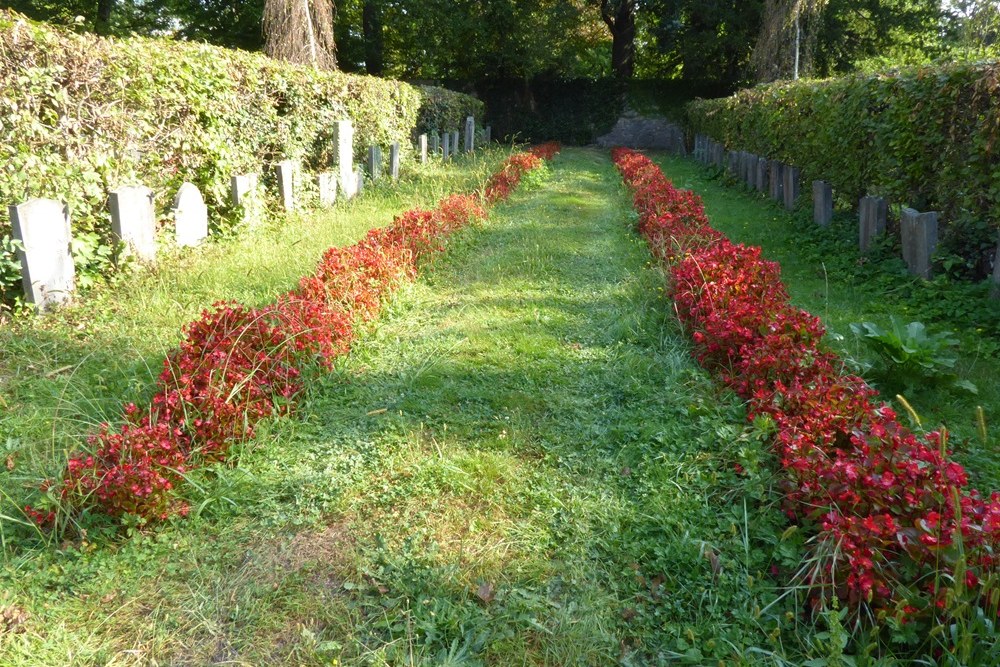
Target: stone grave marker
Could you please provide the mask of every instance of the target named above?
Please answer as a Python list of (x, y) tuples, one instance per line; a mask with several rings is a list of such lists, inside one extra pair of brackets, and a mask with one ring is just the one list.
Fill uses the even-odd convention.
[(354, 185), (354, 192), (358, 195), (362, 194), (365, 182), (364, 170), (359, 165), (355, 171), (352, 178)]
[(340, 188), (345, 198), (350, 199), (357, 193), (354, 175), (354, 132), (352, 122), (348, 120), (334, 122), (333, 140), (336, 150), (336, 164)]
[(888, 201), (882, 197), (866, 196), (859, 201), (859, 248), (862, 253), (868, 252), (875, 237), (883, 235), (887, 229), (888, 207)]
[(400, 145), (397, 141), (390, 145), (389, 157), (390, 165), (390, 172), (392, 180), (395, 182), (399, 180), (400, 164)]
[(492, 141), (492, 128), (489, 124), (484, 127), (484, 143), (489, 145)]
[(769, 162), (768, 158), (760, 157), (756, 166), (756, 173), (755, 186), (758, 191), (762, 193), (766, 193), (768, 189), (768, 182)]
[(919, 212), (911, 208), (903, 208), (900, 217), (900, 227), (903, 258), (911, 274), (926, 279), (930, 279), (932, 266), (931, 260), (936, 248), (938, 240), (938, 212)]
[(800, 177), (800, 172), (799, 168), (787, 164), (784, 169), (784, 180), (783, 189), (784, 205), (787, 210), (794, 210), (795, 204), (799, 197)]
[(443, 158), (444, 161), (449, 161), (451, 154), (451, 149), (450, 145), (451, 141), (451, 133), (445, 132), (443, 135), (443, 142), (442, 146)]
[(784, 197), (783, 193), (784, 183), (784, 164), (777, 160), (771, 160), (769, 173), (770, 191), (770, 197), (776, 201), (782, 201)]
[(440, 135), (436, 132), (431, 135), (431, 144), (430, 149), (431, 155), (437, 156), (441, 149), (441, 142)]
[(9, 206), (13, 238), (21, 243), (22, 248), (16, 251), (21, 265), (23, 287), (26, 300), (40, 310), (69, 301), (75, 289), (75, 267), (70, 249), (71, 233), (69, 210), (63, 202), (49, 199), (34, 199), (22, 204)]
[(259, 195), (259, 176), (255, 173), (232, 175), (230, 193), (233, 206), (242, 208), (244, 222), (252, 222), (260, 217), (262, 205)]
[(296, 168), (296, 162), (292, 160), (286, 160), (278, 163), (274, 166), (282, 206), (285, 211), (293, 211), (295, 208), (295, 199), (294, 184)]
[(153, 191), (146, 186), (126, 186), (109, 193), (109, 206), (114, 237), (125, 244), (125, 255), (133, 255), (143, 261), (155, 261), (156, 249), (155, 229), (156, 225)]
[(199, 190), (195, 185), (189, 182), (184, 182), (178, 191), (173, 203), (173, 210), (177, 245), (184, 247), (197, 246), (208, 236), (208, 220), (207, 207)]
[(381, 177), (382, 163), (382, 151), (380, 146), (370, 146), (368, 151), (367, 164), (367, 169), (370, 180), (373, 182), (377, 181)]
[(814, 222), (819, 225), (825, 227), (831, 225), (833, 214), (833, 193), (831, 184), (822, 180), (814, 180), (812, 186), (813, 192), (814, 214)]
[(457, 156), (460, 151), (460, 132), (457, 130), (453, 130), (451, 139), (452, 157)]
[(338, 178), (336, 172), (327, 171), (321, 172), (317, 175), (318, 180), (319, 200), (320, 205), (327, 207), (331, 206), (336, 202)]
[(473, 116), (467, 116), (465, 123), (465, 143), (464, 148), (465, 152), (473, 152), (475, 147), (475, 121)]
[(427, 134), (421, 134), (418, 138), (418, 145), (420, 156), (420, 160), (421, 164), (426, 164), (428, 156), (428, 138)]

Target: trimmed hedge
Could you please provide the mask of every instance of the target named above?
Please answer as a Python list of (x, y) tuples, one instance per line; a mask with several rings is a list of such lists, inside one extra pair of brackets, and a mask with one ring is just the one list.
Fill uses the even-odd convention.
[(865, 193), (884, 196), (894, 203), (942, 212), (943, 223), (952, 225), (952, 237), (978, 231), (979, 239), (951, 239), (952, 249), (967, 256), (991, 251), (1000, 218), (1000, 62), (930, 66), (820, 81), (783, 82), (743, 90), (728, 98), (695, 101), (685, 107), (691, 130), (709, 135), (733, 148), (750, 151), (799, 166), (807, 182), (818, 177), (831, 182), (838, 194), (855, 204)]
[[(238, 172), (261, 171), (264, 165), (284, 159), (300, 159), (307, 169), (327, 168), (335, 156), (330, 140), (333, 120), (352, 119), (358, 156), (368, 145), (398, 142), (407, 149), (415, 133), (437, 127), (460, 128), (467, 115), (483, 118), (483, 104), (472, 97), (436, 88), (420, 88), (396, 81), (317, 70), (275, 61), (259, 54), (175, 41), (138, 38), (119, 40), (70, 33), (28, 21), (14, 12), (0, 11), (0, 204), (18, 203), (37, 196), (66, 200), (72, 213), (78, 273), (86, 278), (109, 267), (107, 192), (121, 185), (142, 182), (155, 190), (158, 209), (164, 217), (179, 184), (190, 180), (202, 190), (215, 221), (228, 211), (230, 176)], [(9, 220), (0, 221), (0, 288), (8, 298), (19, 291), (19, 269), (9, 241)]]

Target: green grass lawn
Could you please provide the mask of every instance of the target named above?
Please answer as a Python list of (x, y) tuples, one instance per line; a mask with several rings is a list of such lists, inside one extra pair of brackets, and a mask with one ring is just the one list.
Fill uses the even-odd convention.
[[(973, 484), (986, 492), (1000, 488), (1000, 458), (997, 451), (1000, 411), (1000, 331), (995, 328), (996, 303), (987, 300), (983, 289), (950, 285), (943, 281), (929, 283), (906, 276), (902, 262), (887, 249), (881, 261), (864, 261), (857, 250), (857, 217), (840, 211), (828, 231), (812, 223), (811, 190), (804, 189), (800, 210), (790, 214), (778, 203), (722, 179), (694, 161), (660, 154), (653, 157), (676, 186), (693, 190), (703, 197), (712, 224), (736, 242), (763, 247), (765, 257), (781, 264), (781, 275), (795, 304), (821, 318), (832, 335), (827, 341), (845, 358), (860, 363), (862, 368), (875, 362), (875, 355), (851, 332), (850, 323), (871, 322), (887, 328), (893, 316), (899, 322), (923, 321), (931, 332), (952, 331), (961, 341), (956, 369), (959, 377), (973, 382), (979, 390), (977, 395), (943, 384), (923, 382), (911, 387), (900, 386), (889, 378), (869, 372), (864, 373), (907, 421), (907, 412), (894, 397), (901, 392), (920, 417), (922, 423), (911, 426), (931, 430), (944, 424), (953, 435), (951, 442), (957, 457), (970, 471)], [(976, 411), (982, 405), (988, 430), (987, 440), (982, 439)]]
[[(771, 566), (795, 567), (801, 555), (794, 538), (781, 542), (784, 521), (776, 505), (765, 441), (747, 426), (741, 406), (694, 364), (663, 293), (663, 277), (631, 227), (630, 203), (606, 154), (579, 149), (566, 152), (480, 227), (458, 235), (449, 253), (401, 292), (335, 372), (316, 383), (293, 419), (274, 421), (230, 465), (209, 469), (191, 491), (192, 517), (149, 530), (9, 552), (0, 579), (0, 606), (26, 611), (22, 633), (0, 632), (0, 665), (263, 665), (535, 665), (776, 664), (798, 620), (766, 577)], [(216, 256), (192, 272), (189, 257), (139, 281), (95, 296), (96, 315), (85, 307), (1, 340), (4, 367), (34, 363), (46, 373), (70, 362), (78, 368), (74, 392), (94, 391), (91, 397), (48, 398), (51, 406), (109, 405), (131, 392), (127, 376), (176, 340), (176, 327), (216, 297), (260, 301), (311, 268), (320, 247), (350, 240), (387, 215), (383, 208), (335, 233), (321, 217), (272, 234), (280, 250), (255, 243), (203, 251)], [(39, 432), (52, 414), (30, 414), (29, 393), (50, 385), (5, 375), (5, 382), (18, 388), (5, 433)], [(111, 378), (100, 391), (88, 388), (105, 365)], [(115, 359), (134, 345), (133, 359)], [(125, 295), (130, 307), (111, 306)]]

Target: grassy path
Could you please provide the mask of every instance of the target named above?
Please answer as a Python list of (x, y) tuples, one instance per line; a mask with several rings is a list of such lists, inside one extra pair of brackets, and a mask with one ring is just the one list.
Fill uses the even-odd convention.
[(0, 580), (31, 612), (33, 631), (0, 642), (1, 664), (62, 664), (70, 651), (78, 664), (205, 664), (496, 665), (655, 665), (680, 658), (691, 664), (765, 663), (769, 636), (785, 609), (758, 616), (774, 595), (764, 579), (784, 524), (771, 502), (760, 440), (744, 423), (741, 409), (693, 364), (662, 295), (662, 276), (650, 266), (647, 249), (628, 231), (629, 205), (606, 154), (568, 149), (541, 187), (518, 193), (480, 229), (464, 235), (424, 279), (400, 293), (375, 331), (364, 338), (337, 372), (322, 382), (293, 422), (284, 422), (241, 456), (239, 469), (220, 467), (197, 498), (194, 518), (130, 540), (116, 550), (75, 545)]

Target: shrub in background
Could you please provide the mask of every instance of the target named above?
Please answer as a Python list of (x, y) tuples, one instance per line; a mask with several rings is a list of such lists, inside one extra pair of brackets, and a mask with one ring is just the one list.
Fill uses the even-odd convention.
[[(831, 182), (836, 192), (855, 204), (863, 194), (883, 195), (894, 203), (943, 212), (943, 246), (976, 255), (965, 258), (970, 266), (979, 268), (974, 277), (984, 277), (991, 262), (1000, 212), (1000, 62), (926, 66), (820, 81), (781, 82), (744, 90), (726, 98), (694, 101), (686, 106), (688, 124), (694, 132), (707, 134), (733, 148), (753, 152), (800, 166), (805, 180), (822, 179)], [(980, 239), (952, 239), (948, 221), (977, 220)], [(968, 236), (971, 224), (955, 225), (955, 234)]]

